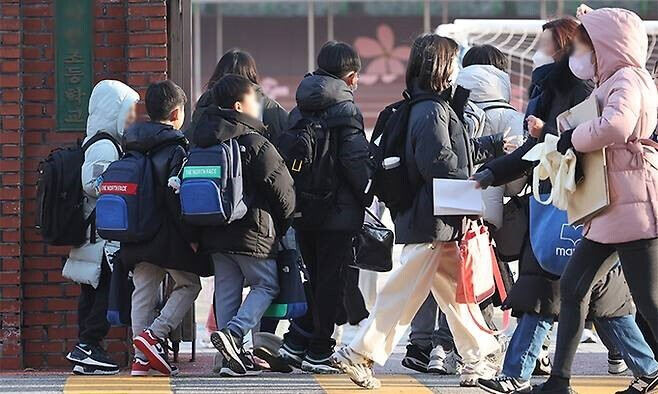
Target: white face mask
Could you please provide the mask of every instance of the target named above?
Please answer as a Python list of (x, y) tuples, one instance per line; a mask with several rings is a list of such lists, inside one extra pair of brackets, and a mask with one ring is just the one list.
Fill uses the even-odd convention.
[(593, 61), (593, 57), (594, 55), (592, 51), (580, 54), (571, 55), (569, 59), (569, 66), (573, 74), (578, 78), (582, 80), (589, 80), (594, 79), (595, 75), (595, 67)]
[(533, 70), (538, 68), (544, 65), (554, 63), (554, 60), (552, 56), (548, 55), (544, 52), (542, 50), (538, 50), (533, 54), (532, 58), (533, 64)]

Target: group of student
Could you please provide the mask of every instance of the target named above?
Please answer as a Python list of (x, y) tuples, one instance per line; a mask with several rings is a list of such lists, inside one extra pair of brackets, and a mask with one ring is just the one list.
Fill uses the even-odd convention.
[[(539, 42), (525, 116), (509, 105), (511, 87), (505, 55), (490, 45), (472, 47), (460, 61), (456, 41), (436, 34), (422, 34), (413, 43), (406, 71), (406, 95), (416, 100), (410, 110), (404, 143), (404, 168), (411, 184), (408, 205), (393, 212), (396, 243), (403, 244), (401, 263), (378, 292), (374, 308), (358, 315), (359, 330), (351, 342), (338, 349), (332, 335), (344, 302), (355, 293), (347, 290), (347, 280), (355, 289), (353, 239), (363, 226), (365, 209), (373, 202), (371, 183), (377, 169), (354, 96), (362, 64), (350, 44), (328, 41), (317, 55), (317, 70), (304, 76), (296, 92), (297, 106), (289, 114), (260, 90), (254, 59), (244, 51), (231, 50), (222, 57), (195, 109), (190, 127), (181, 133), (187, 99), (181, 88), (167, 80), (150, 84), (144, 99), (149, 121), (136, 123), (138, 94), (120, 81), (99, 81), (91, 95), (82, 177), (85, 216), (94, 215), (97, 199), (112, 184), (103, 181), (106, 170), (126, 152), (139, 152), (151, 158), (162, 222), (155, 236), (143, 242), (98, 241), (92, 225), (84, 245), (74, 248), (66, 265), (86, 262), (99, 269), (80, 272), (79, 343), (67, 356), (78, 374), (113, 374), (120, 369), (100, 345), (110, 328), (106, 317), (111, 266), (119, 263), (131, 270), (134, 287), (131, 313), (135, 352), (131, 375), (176, 374), (178, 369), (167, 361), (164, 339), (179, 325), (201, 291), (199, 275), (215, 275), (214, 312), (218, 329), (210, 338), (222, 355), (222, 376), (243, 376), (260, 368), (243, 345), (246, 334), (272, 324), (261, 318), (279, 291), (276, 257), (283, 238), (294, 237), (308, 272), (308, 312), (292, 320), (279, 351), (269, 361), (316, 373), (346, 373), (355, 384), (369, 389), (381, 386), (373, 374), (373, 364), (384, 365), (410, 324), (410, 339), (403, 365), (422, 372), (459, 373), (462, 386), (478, 386), (491, 393), (537, 392), (570, 394), (570, 369), (586, 320), (593, 320), (614, 364), (626, 363), (636, 378), (624, 393), (648, 393), (658, 388), (658, 364), (653, 333), (658, 334), (658, 168), (653, 166), (658, 153), (647, 140), (656, 128), (657, 88), (645, 68), (648, 44), (641, 19), (633, 13), (619, 8), (582, 11), (578, 19), (562, 18), (545, 23)], [(548, 134), (556, 134), (556, 116), (593, 94), (597, 96), (602, 116), (561, 134), (557, 149), (587, 152), (607, 147), (611, 206), (585, 225), (584, 235), (561, 278), (542, 269), (525, 234), (518, 281), (510, 285), (507, 299), (487, 301), (474, 309), (456, 300), (460, 260), (459, 242), (471, 217), (433, 215), (433, 178), (474, 179), (485, 191), (485, 221), (493, 231), (503, 225), (503, 196), (520, 194), (534, 165), (521, 157)], [(195, 226), (181, 219), (181, 177), (189, 149), (210, 148), (231, 140), (239, 145), (246, 209), (241, 218), (222, 225)], [(329, 124), (335, 173), (331, 175), (332, 194), (318, 210), (300, 190), (296, 164), (291, 168), (279, 150), (282, 134), (309, 118)], [(548, 382), (533, 388), (529, 381), (555, 320), (559, 320), (556, 354)], [(509, 343), (493, 334), (493, 303), (512, 310), (519, 322)], [(158, 288), (167, 274), (176, 282), (163, 307), (159, 307)], [(477, 113), (484, 114), (482, 126), (472, 126)], [(620, 260), (607, 258), (616, 251)], [(120, 259), (111, 258), (120, 247)], [(551, 190), (545, 181), (539, 189)], [(640, 329), (634, 317), (636, 304)], [(516, 136), (527, 136), (522, 145)], [(243, 301), (244, 286), (250, 289)]]

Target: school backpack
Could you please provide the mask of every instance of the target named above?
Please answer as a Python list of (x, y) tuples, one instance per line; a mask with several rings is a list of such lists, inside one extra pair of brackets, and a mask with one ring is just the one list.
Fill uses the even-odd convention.
[(57, 246), (78, 246), (86, 242), (86, 230), (92, 223), (94, 216), (93, 212), (88, 218), (84, 218), (83, 205), (85, 198), (81, 181), (81, 173), (85, 152), (92, 144), (101, 140), (110, 140), (120, 154), (121, 148), (117, 141), (109, 134), (104, 132), (98, 132), (82, 145), (79, 141), (76, 146), (65, 148), (58, 148), (51, 151), (47, 158), (40, 163), (38, 169), (39, 174), (37, 182), (37, 228), (46, 243)]
[(324, 118), (320, 117), (303, 117), (290, 128), (279, 136), (277, 143), (277, 147), (289, 170), (295, 184), (297, 207), (297, 212), (305, 223), (319, 223), (323, 222), (335, 200), (338, 184), (338, 170), (337, 166), (338, 146), (337, 137), (333, 131), (339, 127), (350, 127), (361, 129), (362, 125), (359, 119), (352, 116), (348, 117)]
[(127, 151), (121, 159), (110, 164), (102, 175), (102, 182), (100, 186), (100, 196), (97, 201), (96, 208), (96, 226), (100, 237), (104, 239), (130, 243), (148, 241), (152, 239), (160, 228), (162, 221), (162, 216), (159, 211), (164, 198), (163, 191), (159, 190), (153, 163), (150, 156), (159, 149), (154, 149), (148, 152)]
[(376, 166), (372, 187), (375, 195), (395, 214), (408, 207), (413, 196), (411, 192), (414, 188), (409, 179), (407, 168), (405, 162), (406, 140), (411, 109), (416, 103), (428, 100), (439, 101), (439, 96), (432, 94), (420, 94), (412, 97), (408, 92), (404, 90), (403, 99), (387, 106), (379, 113), (370, 142), (370, 151), (374, 155)]
[(182, 181), (180, 191), (181, 208), (183, 218), (188, 224), (203, 226), (218, 226), (227, 225), (244, 217), (247, 209), (243, 188), (242, 164), (240, 146), (235, 138), (204, 148), (194, 148), (189, 151), (186, 162), (182, 169)]

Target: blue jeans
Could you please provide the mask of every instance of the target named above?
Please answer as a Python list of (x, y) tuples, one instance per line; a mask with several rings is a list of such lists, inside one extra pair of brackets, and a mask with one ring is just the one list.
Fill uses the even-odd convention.
[(604, 343), (610, 349), (609, 343), (615, 347), (621, 354), (628, 367), (636, 377), (650, 375), (658, 371), (658, 364), (651, 349), (644, 338), (632, 315), (628, 315), (622, 317), (606, 319), (596, 319), (595, 324), (597, 332)]
[(554, 319), (551, 317), (547, 317), (534, 314), (526, 313), (517, 321), (517, 326), (511, 339), (505, 357), (502, 373), (504, 376), (517, 378), (523, 380), (529, 380), (535, 367), (536, 361), (539, 356), (543, 344), (553, 324)]

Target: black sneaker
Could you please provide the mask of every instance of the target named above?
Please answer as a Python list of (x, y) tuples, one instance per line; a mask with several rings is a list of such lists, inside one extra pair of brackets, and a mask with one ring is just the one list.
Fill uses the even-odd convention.
[(302, 369), (302, 363), (304, 359), (306, 352), (306, 348), (297, 347), (294, 345), (284, 341), (284, 342), (279, 350), (279, 356), (290, 366), (298, 369)]
[(405, 367), (419, 372), (426, 373), (428, 372), (428, 364), (430, 360), (430, 355), (431, 349), (424, 349), (417, 345), (413, 344), (409, 344), (406, 348), (406, 352), (405, 356), (401, 362), (401, 364)]
[(529, 381), (523, 381), (515, 378), (503, 376), (500, 376), (493, 379), (478, 379), (477, 384), (480, 388), (489, 393), (496, 394), (523, 393), (528, 393), (533, 389)]
[(265, 361), (269, 366), (271, 371), (274, 372), (288, 373), (292, 372), (292, 368), (285, 359), (278, 354), (274, 354), (268, 349), (264, 347), (260, 347), (253, 350), (254, 355), (259, 358)]
[(71, 352), (67, 354), (66, 359), (72, 363), (77, 365), (93, 367), (97, 367), (101, 369), (110, 370), (119, 369), (118, 365), (114, 362), (103, 348), (99, 346), (83, 344), (78, 344)]
[(536, 360), (536, 364), (533, 373), (534, 376), (550, 376), (552, 369), (552, 364), (550, 356), (547, 352), (545, 354), (542, 350), (542, 353), (540, 353), (540, 357)]
[(226, 358), (222, 358), (222, 364), (219, 373), (221, 377), (240, 377), (247, 376), (246, 371), (244, 372), (246, 373), (240, 373), (234, 370), (230, 367), (230, 363), (228, 362)]
[(306, 372), (314, 373), (319, 374), (338, 374), (342, 372), (331, 357), (332, 353), (328, 354), (324, 356), (319, 356), (307, 353), (304, 358), (301, 364), (301, 369)]
[(107, 368), (109, 369), (98, 367), (78, 364), (74, 366), (72, 372), (76, 375), (114, 375), (119, 373), (119, 368), (111, 369), (113, 368)]
[(651, 377), (647, 376), (634, 379), (626, 390), (619, 391), (615, 394), (630, 394), (649, 393), (658, 388), (658, 372)]
[(227, 329), (213, 332), (211, 335), (211, 341), (216, 349), (221, 353), (227, 363), (227, 365), (238, 377), (246, 374), (246, 368), (240, 354), (242, 350), (242, 341)]
[(540, 384), (532, 387), (530, 393), (535, 394), (578, 394), (571, 386), (555, 388), (548, 389), (550, 388), (544, 388), (544, 384)]

